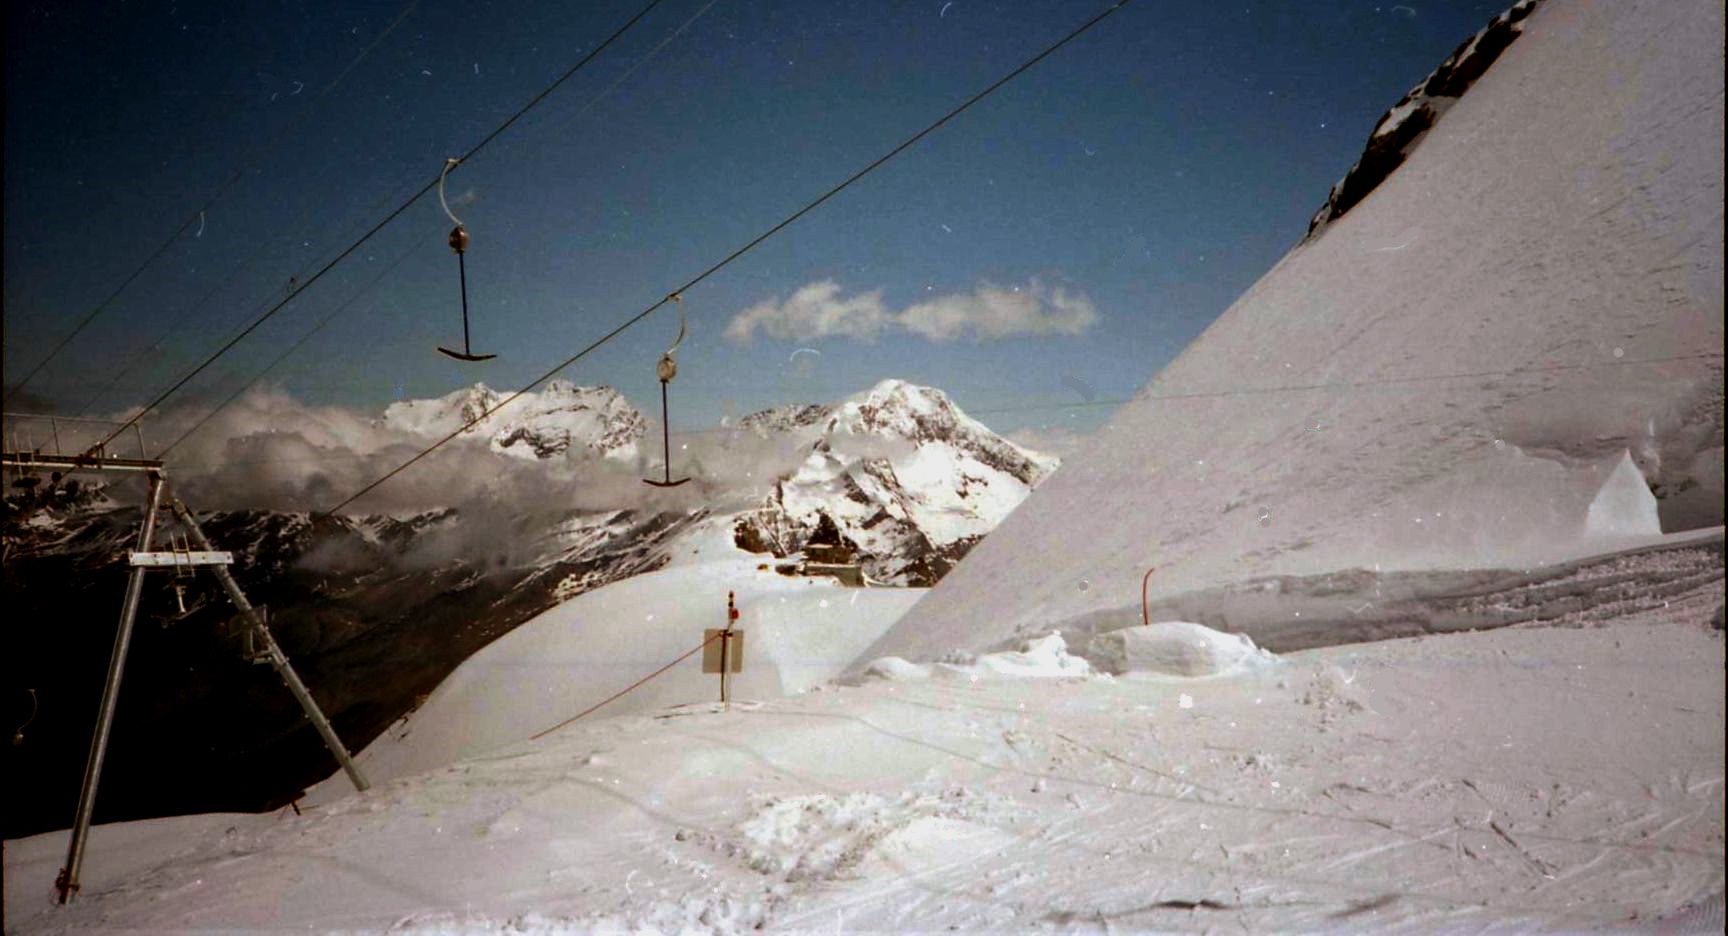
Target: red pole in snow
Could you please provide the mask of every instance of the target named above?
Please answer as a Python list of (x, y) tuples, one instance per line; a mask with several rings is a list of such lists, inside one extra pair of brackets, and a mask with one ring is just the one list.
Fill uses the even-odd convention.
[(721, 702), (725, 704), (729, 703), (728, 680), (730, 668), (729, 654), (732, 640), (732, 625), (739, 619), (739, 612), (735, 605), (735, 592), (728, 591), (728, 601), (727, 622), (721, 636), (721, 651), (720, 658), (721, 680)]
[(1150, 626), (1147, 598), (1147, 591), (1150, 578), (1155, 571), (1155, 566), (1149, 568), (1143, 578), (1142, 589), (1142, 605), (1143, 625)]

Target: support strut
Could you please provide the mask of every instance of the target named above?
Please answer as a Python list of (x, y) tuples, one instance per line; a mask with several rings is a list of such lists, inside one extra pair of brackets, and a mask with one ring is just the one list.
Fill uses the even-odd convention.
[[(94, 733), (83, 779), (65, 864), (55, 882), (61, 905), (70, 902), (80, 887), (79, 877), (97, 792), (115, 712), (115, 706), (143, 587), (146, 568), (139, 566), (132, 569), (124, 599)], [(138, 552), (149, 552), (162, 497), (163, 481), (161, 472), (151, 471), (148, 476), (148, 494), (138, 540)]]
[[(285, 654), (274, 640), (262, 616), (249, 601), (226, 566), (218, 565), (211, 568), (232, 602), (245, 618), (249, 631), (257, 640), (257, 652), (270, 662), (301, 706), (319, 733), (330, 753), (334, 756), (357, 790), (364, 792), (370, 786), (354, 763), (343, 743), (291, 666)], [(176, 516), (187, 529), (190, 537), (200, 550), (213, 551), (211, 544), (184, 503), (173, 497), (171, 504)]]

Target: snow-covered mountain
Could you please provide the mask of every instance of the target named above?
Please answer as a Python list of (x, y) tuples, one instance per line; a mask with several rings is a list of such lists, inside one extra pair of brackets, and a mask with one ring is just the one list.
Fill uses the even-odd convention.
[[(751, 544), (746, 528), (795, 554), (823, 516), (852, 537), (873, 577), (898, 584), (933, 583), (1054, 467), (1054, 460), (1019, 449), (963, 414), (941, 391), (890, 381), (839, 403), (771, 411), (747, 418), (745, 432), (781, 459), (766, 466), (780, 480), (762, 510), (713, 517), (700, 505), (571, 510), (556, 489), (528, 509), (505, 498), (399, 516), (329, 515), (241, 509), (204, 515), (201, 523), (215, 544), (236, 554), (235, 573), (255, 603), (268, 607), (276, 636), (350, 746), (359, 749), (418, 703), (462, 661), (534, 616), (615, 582), (665, 568), (674, 556), (726, 559), (753, 573), (761, 561), (736, 546)], [(271, 672), (243, 664), (227, 624), (234, 613), (210, 575), (153, 582), (145, 595), (99, 820), (274, 805), (332, 769), (325, 752)], [(68, 623), (22, 634), (9, 648), (44, 688), (40, 736), (13, 761), (27, 797), (50, 804), (41, 812), (9, 816), (7, 835), (67, 822), (88, 738), (80, 727), (92, 714), (106, 657), (60, 652), (66, 641), (103, 648), (113, 626), (127, 549), (136, 535), (139, 511), (75, 480), (48, 491), (16, 491), (7, 497), (5, 605), (15, 616)], [(554, 382), (477, 427), (498, 459), (633, 458), (643, 419), (616, 391)], [(482, 385), (437, 399), (395, 403), (384, 415), (385, 429), (429, 437), (454, 431), (502, 398)], [(226, 778), (219, 787), (186, 786), (167, 799), (126, 779), (150, 772), (166, 751), (189, 772)], [(914, 595), (865, 599), (904, 606)], [(807, 584), (767, 573), (787, 589)], [(737, 505), (737, 492), (708, 491)]]
[[(1104, 653), (1046, 635), (1019, 651), (925, 666), (884, 659), (854, 680), (788, 699), (898, 614), (911, 593), (780, 577), (732, 549), (733, 518), (597, 516), (528, 529), (437, 512), (409, 522), (211, 517), (212, 537), (301, 544), (338, 530), (345, 545), (281, 568), (338, 570), (312, 581), (321, 603), (291, 626), (303, 674), (330, 658), (353, 663), (314, 691), (360, 691), (418, 659), (476, 640), (511, 591), (485, 561), (449, 564), (429, 586), (377, 561), (399, 548), (436, 564), (439, 541), (528, 542), (527, 566), (562, 552), (575, 567), (528, 574), (570, 590), (609, 560), (669, 565), (567, 602), (472, 657), (362, 759), (389, 780), (352, 796), (335, 780), (302, 812), (196, 815), (95, 827), (75, 901), (56, 907), (51, 884), (67, 850), (64, 830), (5, 844), (6, 925), (18, 932), (344, 931), (401, 933), (1201, 931), (1427, 932), (1464, 930), (1721, 932), (1723, 911), (1722, 372), (1722, 10), (1718, 0), (1550, 0), (1526, 19), (1525, 33), (1396, 172), (1277, 267), (1116, 419), (1073, 466), (1048, 481), (866, 657), (994, 644), (1016, 629), (1139, 623), (1141, 577), (1155, 564), (1153, 609), (1278, 619), (1289, 647), (1481, 627), (1501, 629), (1295, 652), (1242, 671), (1187, 675), (1138, 663), (1192, 651), (1122, 632)], [(230, 706), (220, 731), (150, 722), (135, 690), (200, 694), (204, 663), (177, 650), (217, 643), (186, 620), (142, 629), (116, 734), (160, 788), (233, 787), (226, 763), (188, 759), (212, 738), (272, 736), (299, 721), (291, 706)], [(5, 605), (55, 659), (112, 618), (112, 594), (62, 586), (113, 562), (136, 515), (102, 527), (70, 503), (20, 536), (64, 565), (52, 574), (6, 575)], [(885, 459), (903, 488), (921, 449), (988, 465), (987, 455), (917, 427), (943, 421), (909, 400), (846, 409), (854, 401), (753, 417), (763, 433), (805, 433), (845, 470), (811, 475), (816, 494), (866, 489), (846, 462)], [(36, 782), (33, 744), (82, 745), (90, 712), (65, 713), (89, 687), (42, 670), (43, 714), (4, 763), (8, 781)], [(725, 707), (693, 653), (736, 587), (749, 661)], [(398, 626), (370, 631), (333, 612), (347, 601)], [(1712, 525), (1683, 542), (1625, 549), (1666, 529)], [(45, 792), (8, 788), (20, 810), (46, 808)], [(7, 654), (8, 678), (45, 657)], [(130, 788), (111, 766), (103, 796)], [(376, 717), (357, 704), (337, 724)]]
[(742, 548), (784, 556), (799, 551), (825, 517), (837, 527), (872, 580), (899, 585), (932, 585), (1058, 466), (1058, 459), (1017, 446), (965, 414), (940, 390), (891, 379), (835, 404), (780, 407), (743, 418), (741, 427), (759, 435), (789, 434), (798, 440), (805, 460), (779, 479), (761, 507), (738, 517), (735, 540)]
[[(1058, 465), (1058, 460), (1011, 443), (964, 413), (943, 391), (890, 378), (861, 393), (833, 404), (793, 404), (746, 415), (735, 427), (755, 438), (779, 441), (778, 450), (796, 452), (795, 459), (765, 467), (776, 480), (772, 494), (737, 520), (736, 543), (747, 550), (785, 557), (798, 552), (825, 516), (837, 527), (874, 581), (894, 585), (932, 585)], [(521, 458), (544, 459), (598, 455), (623, 462), (635, 461), (647, 421), (626, 399), (609, 387), (580, 387), (555, 379), (541, 393), (530, 393), (469, 431), (488, 439), (492, 451)], [(432, 439), (452, 432), (504, 400), (504, 395), (479, 384), (436, 399), (397, 402), (385, 409), (382, 426)]]
[[(1145, 574), (1155, 601), (1249, 580), (1436, 569), (1525, 568), (1723, 522), (1723, 7), (1709, 0), (1616, 3), (1548, 0), (1521, 20), (1521, 36), (1502, 51), (1387, 178), (1282, 259), (1127, 405), (871, 651), (916, 657), (1002, 645), (1020, 634), (1087, 620), (1101, 627), (1138, 623)], [(1343, 618), (1381, 602), (1373, 583)], [(1260, 615), (1290, 614), (1276, 602), (1258, 601)]]
[[(562, 379), (552, 379), (541, 391), (525, 393), (507, 408), (475, 426), (468, 432), (488, 439), (492, 451), (528, 459), (597, 455), (624, 461), (635, 461), (638, 444), (648, 425), (641, 413), (612, 387), (582, 387)], [(499, 404), (507, 395), (479, 383), (436, 399), (403, 401), (388, 406), (380, 422), (384, 427), (434, 439), (453, 432)]]

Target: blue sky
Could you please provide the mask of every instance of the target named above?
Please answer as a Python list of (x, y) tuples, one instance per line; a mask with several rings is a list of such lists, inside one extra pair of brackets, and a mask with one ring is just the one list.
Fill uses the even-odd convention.
[[(1499, 9), (1498, 2), (1223, 4), (1140, 0), (686, 296), (692, 334), (681, 349), (675, 426), (698, 427), (773, 404), (829, 400), (893, 376), (941, 387), (997, 428), (1094, 427), (1116, 400), (1145, 383), (1295, 242), (1381, 112)], [(106, 413), (147, 400), (437, 172), (444, 157), (466, 150), (641, 7), (641, 2), (17, 3), (6, 5), (5, 363), (9, 388), (239, 168), (245, 175), (102, 315), (39, 374), (13, 406)], [(347, 306), (271, 377), (306, 402), (376, 408), (396, 398), (437, 396), (474, 381), (515, 389), (744, 243), (1104, 7), (1097, 0), (877, 3), (666, 0), (626, 37), (455, 174), (449, 184), (473, 240), (468, 257), (475, 344), (497, 360), (463, 366), (432, 350), (461, 342), (456, 272), (437, 198), (427, 197), (189, 387), (183, 400), (219, 400), (338, 307)], [(579, 383), (611, 383), (648, 410), (654, 402), (654, 360), (678, 327), (667, 309), (563, 375)], [(847, 334), (726, 330), (751, 307), (785, 323), (832, 307), (782, 305), (804, 288), (851, 309)], [(596, 103), (595, 97), (682, 26), (663, 50)], [(985, 289), (1024, 296), (1006, 313)], [(982, 314), (1004, 335), (965, 327)]]

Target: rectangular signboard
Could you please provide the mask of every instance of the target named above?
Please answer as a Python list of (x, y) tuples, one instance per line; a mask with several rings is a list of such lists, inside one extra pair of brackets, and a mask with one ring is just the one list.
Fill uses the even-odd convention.
[(722, 629), (706, 629), (704, 633), (705, 644), (703, 652), (702, 669), (703, 673), (718, 674), (722, 672), (722, 660), (723, 646), (728, 671), (732, 673), (741, 672), (743, 653), (744, 631), (737, 629), (731, 629), (729, 639), (721, 639)]
[(227, 551), (167, 551), (163, 552), (130, 552), (130, 564), (134, 566), (170, 568), (221, 565), (229, 565), (233, 563), (232, 553)]

